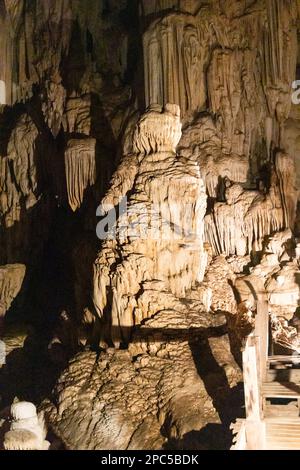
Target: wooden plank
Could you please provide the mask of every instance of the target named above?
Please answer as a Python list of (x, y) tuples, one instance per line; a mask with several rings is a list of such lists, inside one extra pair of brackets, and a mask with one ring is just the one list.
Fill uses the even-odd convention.
[(290, 422), (298, 424), (299, 422), (299, 410), (297, 400), (291, 399), (290, 403), (282, 404), (276, 404), (276, 405), (268, 403), (266, 404), (264, 418), (265, 420), (274, 422), (274, 420), (280, 422)]
[(271, 398), (280, 398), (281, 396), (289, 398), (293, 398), (295, 399), (299, 398), (299, 393), (297, 392), (289, 391), (284, 389), (280, 389), (279, 388), (275, 389), (267, 389), (263, 390), (263, 396)]
[(276, 446), (268, 444), (268, 446), (266, 450), (275, 451), (291, 451), (295, 450), (293, 451), (300, 450), (296, 447), (297, 448), (286, 447)]
[(281, 436), (267, 435), (267, 439), (269, 439), (273, 441), (273, 442), (277, 441), (283, 443), (293, 443), (299, 445), (300, 443), (299, 437), (297, 440), (297, 438), (293, 439), (294, 438), (290, 436), (289, 438), (286, 436)]
[(272, 436), (267, 435), (267, 441), (269, 440), (273, 442), (279, 442), (283, 444), (289, 444), (291, 443), (295, 445), (300, 445), (300, 440), (298, 439), (293, 439), (292, 437), (288, 438), (290, 439), (279, 436)]
[(283, 430), (280, 426), (278, 428), (274, 428), (270, 429), (267, 425), (267, 430), (269, 434), (278, 434), (290, 436), (290, 434), (292, 430), (295, 436), (295, 437), (300, 436), (300, 433), (299, 428), (287, 427), (286, 426)]
[(255, 336), (259, 338), (259, 373), (260, 381), (262, 382), (266, 380), (267, 366), (268, 353), (269, 331), (269, 319), (268, 306), (267, 295), (262, 292), (258, 294), (257, 307), (257, 313), (255, 319)]
[(300, 355), (298, 356), (279, 355), (275, 355), (273, 356), (269, 356), (267, 360), (269, 364), (280, 362), (287, 363), (291, 362), (292, 363), (300, 363)]
[(275, 389), (284, 388), (290, 390), (300, 390), (300, 384), (296, 383), (288, 382), (264, 382), (263, 386), (265, 387), (263, 388)]
[(299, 440), (295, 440), (289, 439), (291, 440), (284, 439), (280, 437), (276, 438), (272, 436), (267, 436), (267, 438), (266, 443), (271, 442), (269, 443), (276, 444), (277, 444), (281, 446), (291, 446), (300, 447), (300, 442)]
[(297, 445), (296, 447), (288, 446), (284, 447), (278, 444), (278, 445), (270, 443), (265, 444), (267, 445), (266, 450), (299, 450), (299, 448)]
[(300, 391), (300, 384), (295, 382), (285, 381), (287, 382), (272, 381), (274, 382), (265, 382), (262, 384), (266, 387), (272, 388), (270, 387), (277, 388), (282, 387), (295, 390), (299, 388)]
[(268, 445), (270, 443), (275, 444), (281, 446), (298, 447), (299, 449), (300, 445), (300, 441), (298, 440), (294, 440), (294, 442), (291, 438), (291, 440), (284, 439), (280, 437), (277, 438), (272, 436), (267, 436), (266, 441), (266, 445)]
[(282, 392), (290, 394), (291, 393), (297, 396), (300, 392), (296, 388), (294, 389), (286, 387), (282, 386), (284, 387), (274, 386), (275, 387), (269, 386), (263, 386), (263, 393), (268, 392)]
[(300, 366), (300, 362), (297, 360), (294, 361), (290, 360), (285, 360), (283, 359), (281, 360), (267, 361), (267, 372), (274, 371), (287, 370), (289, 371), (294, 370), (298, 370), (299, 372), (299, 368), (297, 369), (295, 368)]
[(284, 447), (268, 445), (267, 449), (265, 450), (276, 451), (297, 451), (300, 449), (296, 448)]
[(273, 442), (279, 442), (283, 444), (290, 443), (297, 445), (299, 445), (300, 444), (300, 440), (298, 439), (293, 439), (292, 437), (288, 438), (290, 439), (279, 436), (276, 436), (268, 435), (268, 432), (267, 435), (267, 441), (269, 440)]
[(276, 444), (282, 446), (291, 446), (300, 447), (300, 443), (299, 439), (293, 440), (292, 439), (288, 440), (280, 437), (268, 436), (267, 435), (266, 444), (271, 443)]
[(285, 424), (289, 424), (300, 425), (300, 420), (298, 416), (292, 416), (286, 415), (288, 416), (282, 415), (284, 416), (279, 416), (273, 415), (275, 416), (267, 416), (265, 419), (266, 422), (270, 422), (270, 424), (272, 424), (277, 423), (281, 425), (287, 423)]
[(274, 423), (266, 422), (266, 448), (269, 449), (277, 448), (284, 449), (300, 449), (300, 423), (295, 424), (283, 423), (282, 422)]
[(267, 424), (267, 426), (273, 427), (274, 426), (279, 426), (283, 427), (288, 426), (294, 426), (295, 428), (299, 427), (300, 429), (300, 421), (295, 419), (296, 420), (290, 420), (280, 419), (280, 416), (279, 418), (267, 419), (265, 420)]
[(268, 432), (273, 433), (279, 433), (286, 434), (290, 432), (291, 432), (292, 429), (295, 433), (295, 435), (300, 435), (300, 428), (296, 426), (290, 425), (279, 424), (277, 425), (268, 425), (267, 423), (267, 428)]
[(267, 374), (266, 382), (270, 382), (274, 381), (281, 382), (287, 382), (300, 383), (300, 369), (293, 368), (291, 364), (291, 367), (287, 368), (274, 368), (268, 369)]
[(295, 431), (295, 435), (300, 435), (300, 431), (299, 427), (295, 429), (293, 426), (294, 425), (288, 425), (286, 426), (278, 424), (278, 426), (277, 427), (273, 427), (270, 429), (267, 425), (268, 432), (271, 433), (277, 433), (286, 434), (291, 432), (292, 429), (294, 433)]
[(299, 394), (294, 392), (282, 391), (278, 389), (276, 390), (267, 390), (263, 392), (263, 396), (266, 398), (282, 398), (280, 397), (293, 399), (295, 400), (299, 398)]
[(284, 416), (280, 416), (275, 420), (266, 420), (267, 425), (270, 429), (274, 427), (279, 426), (282, 428), (287, 427), (285, 426), (294, 427), (295, 429), (299, 428), (300, 430), (300, 418), (295, 419), (295, 418), (291, 420), (292, 419), (285, 419), (285, 417)]
[(272, 382), (265, 382), (262, 386), (262, 393), (263, 397), (268, 398), (291, 398), (298, 399), (300, 396), (300, 385), (294, 383), (288, 382), (284, 383)]
[(299, 428), (300, 430), (300, 421), (298, 418), (298, 421), (288, 422), (290, 421), (275, 421), (275, 419), (272, 423), (272, 421), (265, 420), (267, 424), (267, 425), (270, 429), (278, 426), (284, 429), (286, 427), (294, 427), (295, 429)]
[(246, 341), (242, 356), (243, 362), (244, 393), (245, 397), (246, 417), (251, 421), (260, 421), (262, 417), (262, 406), (260, 390), (258, 353), (257, 350), (259, 339), (251, 334)]
[(291, 430), (292, 432), (293, 430), (293, 438), (294, 436), (296, 437), (300, 436), (300, 432), (299, 428), (287, 427), (283, 429), (279, 426), (278, 428), (269, 428), (267, 425), (267, 430), (269, 434), (279, 434), (283, 436), (285, 435), (286, 436), (290, 437)]
[(282, 388), (277, 387), (275, 388), (267, 388), (263, 389), (263, 396), (276, 397), (280, 395), (281, 395), (289, 397), (294, 397), (298, 398), (299, 396), (299, 392)]

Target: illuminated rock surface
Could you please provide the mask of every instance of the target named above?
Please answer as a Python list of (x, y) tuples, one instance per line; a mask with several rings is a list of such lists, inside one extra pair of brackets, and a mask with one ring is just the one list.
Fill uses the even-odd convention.
[[(230, 421), (243, 414), (242, 378), (239, 347), (252, 327), (259, 293), (267, 296), (274, 344), (298, 350), (298, 329), (300, 236), (299, 223), (300, 156), (298, 104), (292, 102), (299, 65), (297, 37), (300, 29), (298, 2), (277, 0), (165, 0), (107, 1), (55, 0), (47, 1), (1, 0), (0, 5), (0, 253), (0, 337), (6, 363), (0, 365), (0, 410), (0, 436), (1, 446), (22, 448), (9, 433), (5, 440), (7, 413), (14, 401), (31, 402), (44, 411), (50, 431), (50, 448), (95, 449), (229, 448), (231, 443)], [(23, 446), (42, 448), (45, 436), (37, 441), (25, 430)]]

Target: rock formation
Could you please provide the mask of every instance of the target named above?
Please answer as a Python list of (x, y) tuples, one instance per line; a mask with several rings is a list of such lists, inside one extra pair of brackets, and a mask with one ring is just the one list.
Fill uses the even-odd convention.
[(95, 144), (96, 144), (95, 139), (72, 139), (68, 142), (65, 157), (66, 180), (69, 204), (73, 211), (76, 211), (82, 204), (84, 197), (84, 193), (87, 188), (94, 185), (96, 180)]
[[(0, 318), (5, 325), (27, 323), (29, 340), (8, 350), (8, 364), (0, 369), (0, 385), (9, 382), (0, 405), (9, 408), (15, 397), (33, 402), (45, 411), (50, 427), (68, 449), (138, 449), (230, 447), (229, 421), (240, 413), (241, 401), (236, 396), (241, 387), (240, 346), (253, 327), (259, 295), (266, 299), (274, 343), (299, 353), (298, 323), (300, 251), (299, 226), (299, 116), (297, 104), (291, 104), (299, 67), (297, 54), (300, 11), (295, 0), (134, 0), (104, 0), (84, 2), (77, 0), (0, 0), (0, 261)], [(38, 423), (35, 409), (22, 401), (12, 409), (14, 425), (5, 438), (5, 448), (44, 448), (45, 437)], [(28, 357), (27, 350), (41, 352), (30, 382), (35, 388), (29, 393), (17, 384), (12, 392), (11, 378), (18, 375), (18, 354)], [(41, 367), (50, 371), (46, 390), (37, 377)], [(33, 419), (33, 427), (18, 428), (19, 419)], [(220, 428), (221, 440), (208, 430)]]
[[(139, 292), (143, 292), (143, 283), (152, 279), (164, 281), (167, 288), (177, 296), (182, 298), (195, 282), (202, 281), (207, 261), (207, 256), (203, 247), (204, 226), (203, 221), (206, 209), (206, 197), (199, 169), (196, 163), (176, 155), (175, 150), (181, 135), (179, 107), (167, 104), (163, 112), (159, 107), (152, 108), (138, 121), (133, 138), (133, 148), (136, 153), (130, 157), (136, 161), (135, 171), (125, 175), (132, 180), (122, 181), (123, 165), (119, 174), (114, 175), (110, 189), (102, 201), (102, 207), (113, 210), (116, 203), (130, 194), (124, 211), (108, 235), (109, 240), (104, 243), (95, 265), (94, 284), (94, 302), (98, 315), (103, 318), (109, 305), (109, 313), (105, 319), (114, 330), (126, 328), (125, 330), (147, 318), (147, 314), (139, 304)], [(114, 340), (118, 339), (118, 332), (114, 331)], [(128, 340), (128, 334), (124, 333), (123, 338)]]
[(21, 290), (25, 275), (26, 271), (26, 267), (23, 265), (13, 264), (15, 265), (9, 265), (1, 266), (0, 269), (0, 319), (2, 318), (9, 309), (14, 299), (17, 297)]
[[(220, 417), (226, 421), (225, 403), (234, 395), (234, 389), (240, 378), (240, 371), (231, 354), (227, 334), (222, 335), (222, 326), (225, 320), (222, 315), (208, 317), (199, 301), (191, 298), (189, 302), (189, 313), (186, 315), (186, 303), (178, 301), (170, 292), (164, 290), (163, 283), (146, 283), (140, 302), (152, 317), (133, 335), (129, 349), (124, 351), (109, 348), (98, 357), (92, 352), (79, 353), (72, 361), (68, 370), (61, 378), (55, 391), (55, 404), (46, 406), (47, 415), (53, 424), (55, 433), (62, 439), (67, 449), (161, 449), (169, 440), (182, 441), (187, 445), (189, 432), (200, 430), (210, 423), (220, 423)], [(220, 366), (210, 369), (208, 363), (197, 368), (198, 355), (205, 354), (207, 343), (212, 355), (210, 365), (217, 362)], [(208, 446), (204, 439), (193, 444), (204, 449)], [(94, 431), (92, 436), (88, 430), (92, 427)]]
[(12, 405), (10, 412), (12, 420), (9, 431), (4, 436), (4, 450), (48, 450), (50, 443), (45, 440), (46, 434), (47, 433), (42, 416), (38, 417), (36, 407), (31, 403), (23, 402), (19, 402)]

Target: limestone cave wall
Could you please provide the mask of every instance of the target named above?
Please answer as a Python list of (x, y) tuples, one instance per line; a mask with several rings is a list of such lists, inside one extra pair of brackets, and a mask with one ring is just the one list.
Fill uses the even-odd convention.
[[(222, 448), (230, 447), (230, 422), (242, 412), (242, 381), (239, 349), (244, 326), (251, 328), (251, 316), (256, 307), (256, 292), (267, 293), (277, 343), (300, 352), (297, 331), (290, 343), (276, 322), (280, 318), (297, 323), (300, 296), (299, 273), (299, 200), (300, 180), (299, 107), (292, 98), (299, 70), (298, 40), (300, 4), (291, 0), (0, 0), (0, 255), (0, 334), (8, 346), (8, 363), (0, 369), (0, 384), (4, 389), (0, 408), (10, 405), (14, 398), (33, 401), (44, 411), (48, 426), (67, 449)], [(24, 375), (39, 348), (43, 357), (24, 385), (12, 385), (19, 366), (13, 358), (14, 344), (7, 332), (24, 322), (29, 329), (30, 346), (22, 344), (26, 357), (22, 363)], [(35, 379), (49, 363), (49, 382)], [(9, 440), (6, 447), (18, 445)]]

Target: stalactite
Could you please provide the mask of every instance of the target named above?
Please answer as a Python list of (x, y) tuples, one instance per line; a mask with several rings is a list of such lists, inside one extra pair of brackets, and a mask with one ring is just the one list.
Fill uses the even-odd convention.
[(7, 156), (0, 158), (0, 215), (3, 219), (4, 226), (8, 228), (13, 226), (15, 222), (20, 221), (21, 211), (23, 203), (28, 210), (33, 207), (38, 203), (39, 194), (37, 168), (37, 152), (36, 143), (38, 135), (38, 131), (35, 125), (29, 116), (24, 113), (18, 120), (9, 138), (7, 149)]
[(62, 84), (62, 80), (58, 72), (56, 71), (47, 79), (44, 82), (43, 90), (41, 94), (42, 102), (42, 110), (45, 117), (45, 120), (54, 137), (57, 137), (61, 127), (65, 104), (66, 92)]
[(65, 158), (66, 180), (69, 204), (73, 211), (76, 211), (81, 205), (84, 199), (86, 189), (94, 184), (96, 180), (96, 166), (95, 147), (96, 143), (95, 139), (89, 138), (84, 139), (72, 139), (68, 142), (66, 151), (65, 152)]
[(24, 197), (28, 197), (37, 191), (37, 172), (35, 156), (36, 149), (35, 147), (35, 143), (38, 136), (38, 130), (32, 120), (28, 115), (23, 115), (18, 121), (17, 125), (13, 131), (8, 144), (8, 160), (12, 163), (13, 173), (13, 177), (15, 180), (17, 187), (20, 188), (21, 193)]
[(206, 90), (203, 69), (208, 57), (208, 46), (212, 30), (205, 20), (199, 21), (197, 17), (186, 15), (181, 15), (173, 13), (153, 23), (144, 34), (144, 53), (146, 105), (173, 103), (179, 104), (183, 118), (202, 108), (205, 104)]

